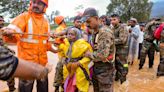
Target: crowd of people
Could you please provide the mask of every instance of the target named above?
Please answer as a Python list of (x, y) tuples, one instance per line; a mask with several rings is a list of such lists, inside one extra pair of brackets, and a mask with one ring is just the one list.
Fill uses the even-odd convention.
[[(48, 64), (47, 55), (46, 51), (50, 51), (58, 54), (59, 61), (58, 61), (54, 78), (54, 82), (55, 92), (59, 92), (59, 89), (63, 89), (64, 92), (88, 92), (90, 85), (93, 85), (94, 92), (113, 92), (114, 81), (120, 81), (120, 84), (124, 83), (127, 79), (128, 70), (129, 65), (133, 65), (134, 62), (139, 61), (138, 69), (141, 70), (145, 62), (146, 55), (148, 55), (149, 61), (149, 68), (153, 68), (154, 60), (154, 56), (155, 52), (160, 52), (160, 62), (157, 71), (157, 76), (164, 76), (164, 33), (162, 23), (160, 18), (153, 18), (148, 22), (142, 23), (138, 23), (137, 18), (131, 18), (124, 24), (119, 15), (113, 14), (110, 16), (103, 15), (99, 17), (98, 12), (93, 8), (86, 8), (82, 15), (76, 15), (73, 22), (74, 26), (67, 26), (63, 16), (56, 16), (54, 19), (54, 23), (58, 25), (56, 29), (50, 32), (50, 27), (48, 21), (44, 18), (44, 14), (48, 6), (48, 0), (30, 0), (30, 5), (28, 11), (23, 13), (18, 16), (6, 27), (4, 27), (4, 20), (2, 16), (0, 18), (0, 26), (1, 30), (0, 39), (0, 79), (6, 81), (9, 87), (9, 91), (12, 92), (15, 90), (14, 84), (15, 85), (14, 77), (19, 77), (19, 86), (18, 88), (19, 92), (32, 92), (33, 88), (34, 81), (38, 82), (37, 83), (37, 92), (48, 92), (48, 74), (51, 70), (51, 66)], [(16, 43), (18, 48), (18, 57), (14, 56), (14, 51), (8, 48), (4, 43)], [(54, 39), (53, 43), (49, 41), (49, 37)], [(155, 34), (161, 34), (157, 38)], [(53, 46), (54, 45), (57, 49), (54, 49)]]

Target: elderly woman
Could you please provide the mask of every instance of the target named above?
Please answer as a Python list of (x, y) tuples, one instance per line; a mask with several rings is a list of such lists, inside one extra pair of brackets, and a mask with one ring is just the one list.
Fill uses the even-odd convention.
[(66, 60), (65, 58), (65, 60), (63, 68), (64, 84), (64, 91), (67, 92), (78, 92), (76, 91), (84, 92), (88, 92), (89, 86), (89, 82), (90, 80), (89, 75), (89, 71), (88, 64), (90, 63), (90, 59), (86, 57), (84, 57), (85, 52), (90, 51), (92, 52), (92, 49), (89, 43), (88, 43), (83, 39), (79, 39), (80, 37), (79, 30), (76, 28), (69, 28), (67, 32), (67, 37), (64, 41), (64, 43), (58, 48), (64, 52)]

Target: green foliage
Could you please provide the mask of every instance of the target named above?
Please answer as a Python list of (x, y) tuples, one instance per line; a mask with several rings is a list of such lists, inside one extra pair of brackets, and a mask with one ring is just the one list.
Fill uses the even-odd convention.
[(115, 14), (113, 13), (120, 15), (122, 21), (126, 21), (130, 19), (132, 17), (137, 18), (138, 21), (141, 22), (145, 21), (149, 19), (151, 10), (153, 3), (148, 1), (151, 1), (149, 0), (111, 0), (111, 2), (107, 7), (107, 11), (108, 9), (107, 13), (108, 15)]
[(0, 0), (0, 14), (3, 14), (5, 16), (6, 15), (10, 15), (11, 18), (13, 18), (20, 14), (21, 13), (27, 10), (28, 9), (29, 1), (30, 0)]

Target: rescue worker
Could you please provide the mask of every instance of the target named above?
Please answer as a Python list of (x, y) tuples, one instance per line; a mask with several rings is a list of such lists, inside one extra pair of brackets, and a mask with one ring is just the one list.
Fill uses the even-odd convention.
[[(54, 24), (55, 22), (58, 26), (55, 30), (55, 32), (56, 34), (61, 32), (67, 27), (65, 21), (64, 22), (64, 17), (62, 16), (56, 16), (54, 19)], [(56, 38), (55, 40), (55, 44), (59, 44), (58, 45), (62, 42), (60, 38)]]
[(155, 39), (153, 34), (156, 28), (157, 28), (157, 24), (158, 26), (160, 22), (158, 20), (157, 22), (155, 18), (154, 20), (153, 20), (148, 23), (147, 24), (145, 28), (145, 29), (144, 33), (145, 31), (144, 39), (141, 52), (140, 55), (140, 56), (139, 70), (142, 69), (143, 66), (145, 62), (146, 56), (148, 53), (149, 63), (149, 68), (152, 68), (154, 63), (154, 54), (156, 49), (155, 48), (155, 44), (153, 42)]
[[(44, 34), (48, 34), (48, 33), (50, 30), (49, 24), (47, 20), (45, 19), (43, 14), (45, 13), (48, 6), (48, 0), (30, 0), (30, 6), (28, 12), (25, 12), (16, 17), (8, 26), (7, 28), (12, 30), (6, 32), (9, 34), (11, 34), (12, 37), (5, 37), (5, 39), (6, 41), (15, 39), (17, 41), (18, 51), (18, 55), (19, 59), (22, 59), (29, 62), (33, 62), (41, 65), (44, 66), (47, 64), (47, 53), (45, 52), (50, 51), (55, 52), (51, 46), (51, 44), (47, 41), (49, 37), (47, 36), (41, 36)], [(19, 92), (32, 92), (33, 88), (34, 81), (19, 79)], [(42, 80), (37, 80), (37, 91), (42, 92), (48, 92), (48, 76), (47, 76)], [(13, 36), (13, 33), (20, 33), (18, 34), (14, 34)], [(38, 35), (33, 35), (33, 34), (37, 34)], [(29, 35), (30, 34), (32, 35)]]
[[(59, 92), (59, 88), (62, 87), (63, 87), (63, 63), (62, 63), (64, 52), (63, 54), (60, 50), (58, 53), (58, 56), (59, 60), (57, 64), (56, 69), (54, 80), (54, 84), (53, 85), (55, 88), (55, 92)], [(64, 17), (62, 16), (58, 16), (54, 18), (54, 22), (59, 26), (55, 29), (55, 33), (57, 34), (61, 32), (66, 28), (66, 24), (64, 20)], [(57, 38), (55, 39), (55, 43), (57, 47), (58, 49), (61, 43), (62, 45), (62, 42), (63, 38)]]
[(112, 29), (114, 32), (115, 38), (116, 54), (115, 59), (116, 57), (115, 62), (116, 74), (115, 79), (116, 81), (120, 80), (121, 81), (121, 85), (125, 80), (126, 82), (126, 76), (128, 73), (128, 65), (127, 61), (128, 51), (128, 43), (127, 45), (128, 39), (128, 30), (126, 30), (126, 26), (120, 23), (120, 19), (119, 15), (115, 14), (111, 15), (111, 23), (113, 27)]
[[(51, 70), (51, 68), (48, 64), (46, 67), (44, 67), (38, 64), (32, 62), (28, 62), (17, 58), (17, 57), (14, 56), (14, 54), (13, 50), (9, 49), (5, 44), (2, 38), (2, 32), (1, 32), (2, 30), (0, 29), (1, 34), (0, 35), (0, 52), (1, 50), (0, 55), (0, 80), (10, 80), (14, 78), (12, 77), (18, 77), (18, 78), (31, 80), (38, 79), (42, 79), (46, 77)], [(8, 31), (10, 30), (5, 31), (7, 32)], [(8, 33), (4, 33), (6, 34)]]
[(97, 12), (94, 8), (88, 8), (84, 11), (82, 20), (85, 21), (86, 21), (87, 25), (90, 29), (93, 29), (92, 35), (93, 39), (94, 46), (93, 49), (94, 50), (93, 53), (89, 52), (88, 51), (85, 55), (90, 58), (93, 59), (94, 64), (93, 69), (93, 82), (94, 92), (113, 92), (113, 88), (114, 66), (114, 61), (115, 51), (114, 36), (113, 32), (107, 27), (105, 26), (101, 26), (99, 18)]
[[(163, 27), (163, 32), (162, 30), (160, 37), (161, 35), (160, 40), (160, 51), (159, 49), (160, 53), (160, 62), (158, 66), (157, 75), (158, 76), (164, 76), (164, 29)], [(163, 25), (164, 25), (164, 24), (163, 23)]]

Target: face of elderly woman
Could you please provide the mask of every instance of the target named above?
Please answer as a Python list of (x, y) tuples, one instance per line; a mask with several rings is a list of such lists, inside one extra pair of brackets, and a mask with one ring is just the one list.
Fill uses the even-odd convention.
[(67, 36), (68, 40), (72, 42), (76, 41), (76, 37), (77, 39), (76, 35), (77, 35), (75, 31), (73, 30), (69, 30), (67, 34)]

